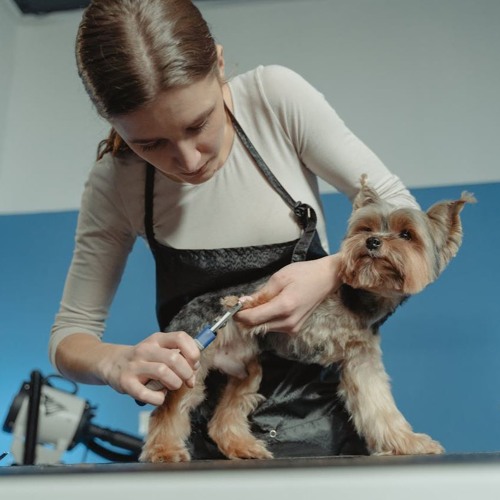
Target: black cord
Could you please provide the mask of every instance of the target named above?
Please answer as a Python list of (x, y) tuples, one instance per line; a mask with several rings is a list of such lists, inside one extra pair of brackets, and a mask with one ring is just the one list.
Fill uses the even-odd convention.
[[(136, 437), (126, 433), (98, 426), (94, 424), (89, 424), (84, 433), (83, 444), (87, 446), (93, 452), (108, 460), (115, 462), (137, 462), (141, 452), (143, 443), (142, 439)], [(125, 453), (111, 450), (98, 442), (98, 440), (106, 442), (123, 450), (129, 450)]]
[(135, 452), (125, 453), (116, 452), (109, 449), (101, 445), (94, 440), (91, 439), (84, 442), (85, 446), (94, 453), (112, 462), (128, 463), (129, 462), (137, 462), (139, 457), (139, 453)]

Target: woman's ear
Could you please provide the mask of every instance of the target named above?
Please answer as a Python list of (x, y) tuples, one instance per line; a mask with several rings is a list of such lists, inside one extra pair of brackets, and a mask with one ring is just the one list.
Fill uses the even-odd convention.
[(217, 44), (216, 46), (217, 54), (218, 65), (219, 75), (220, 81), (225, 81), (225, 63), (223, 53), (223, 49), (222, 45)]

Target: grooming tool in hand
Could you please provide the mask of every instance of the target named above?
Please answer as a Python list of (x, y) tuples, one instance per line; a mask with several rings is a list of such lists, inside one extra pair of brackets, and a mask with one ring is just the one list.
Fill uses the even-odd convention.
[[(232, 316), (240, 310), (242, 306), (242, 302), (239, 302), (225, 313), (210, 326), (209, 324), (201, 330), (194, 338), (195, 341), (200, 351), (202, 351), (214, 341), (216, 337), (216, 332), (224, 327)], [(156, 391), (164, 389), (164, 386), (158, 380), (149, 380), (146, 385), (147, 388)], [(142, 402), (135, 400), (138, 405), (143, 406), (146, 404)]]
[(240, 310), (242, 306), (242, 302), (238, 302), (237, 304), (230, 309), (222, 316), (211, 326), (206, 326), (203, 330), (198, 333), (194, 339), (201, 352), (216, 339), (216, 332), (225, 326), (230, 318)]

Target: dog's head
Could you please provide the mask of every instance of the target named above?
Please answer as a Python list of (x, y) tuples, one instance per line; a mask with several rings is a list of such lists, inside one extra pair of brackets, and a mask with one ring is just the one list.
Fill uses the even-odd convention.
[(375, 191), (366, 183), (366, 176), (361, 177), (361, 188), (353, 203), (353, 211), (349, 221), (347, 233), (341, 247), (342, 261), (340, 275), (342, 281), (355, 288), (367, 289), (385, 295), (411, 295), (417, 293), (437, 278), (457, 252), (462, 242), (462, 227), (459, 215), (465, 203), (471, 203), (476, 201), (472, 194), (464, 192), (459, 200), (438, 202), (426, 212), (411, 208), (395, 208), (381, 199)]

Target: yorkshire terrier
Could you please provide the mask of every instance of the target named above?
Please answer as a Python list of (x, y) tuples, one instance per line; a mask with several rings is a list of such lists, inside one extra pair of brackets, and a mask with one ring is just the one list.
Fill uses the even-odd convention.
[[(463, 192), (459, 200), (438, 202), (426, 212), (410, 208), (395, 208), (380, 198), (362, 176), (360, 190), (353, 203), (353, 210), (341, 248), (340, 287), (334, 291), (316, 308), (296, 335), (268, 332), (265, 324), (248, 330), (232, 320), (219, 332), (216, 339), (202, 354), (194, 388), (185, 387), (167, 393), (165, 403), (154, 410), (151, 416), (148, 436), (140, 460), (154, 462), (175, 462), (191, 460), (186, 444), (191, 430), (190, 411), (201, 403), (205, 396), (204, 380), (210, 370), (218, 369), (227, 374), (228, 380), (208, 426), (208, 434), (227, 458), (273, 458), (264, 443), (252, 435), (247, 417), (264, 398), (258, 392), (263, 373), (257, 356), (263, 349), (272, 351), (281, 357), (327, 366), (338, 362), (341, 372), (339, 393), (358, 433), (363, 436), (371, 454), (405, 455), (412, 454), (439, 454), (444, 452), (442, 446), (426, 434), (415, 433), (395, 404), (381, 356), (379, 327), (408, 297), (419, 292), (437, 278), (457, 252), (462, 242), (462, 227), (459, 215), (465, 203), (476, 201), (472, 194)], [(169, 326), (169, 330), (198, 331), (204, 325), (208, 311), (220, 311), (220, 303), (227, 308), (234, 306), (241, 296), (251, 295), (263, 281), (201, 296), (184, 307)], [(257, 303), (247, 300), (243, 307), (254, 307)], [(259, 303), (272, 299), (266, 296)]]

